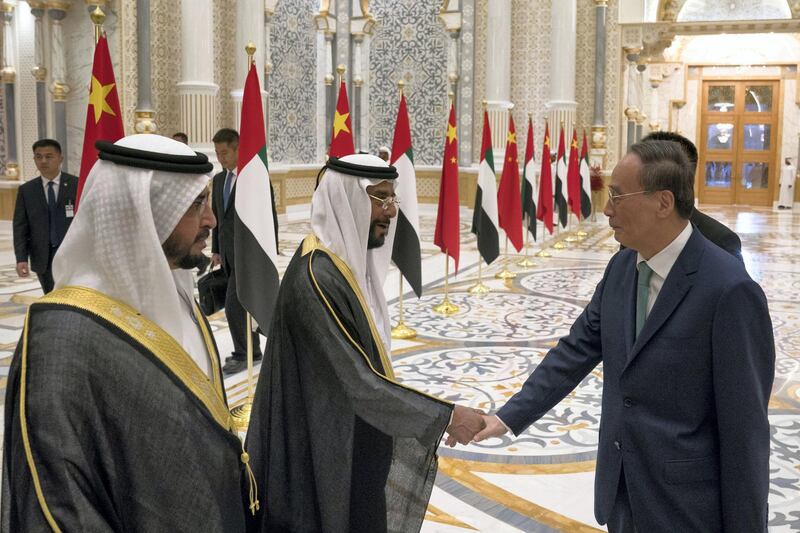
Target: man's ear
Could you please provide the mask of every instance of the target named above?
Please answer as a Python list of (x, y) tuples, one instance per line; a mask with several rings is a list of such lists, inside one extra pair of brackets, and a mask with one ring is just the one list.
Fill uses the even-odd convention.
[(668, 190), (662, 190), (655, 193), (657, 194), (658, 204), (657, 216), (660, 218), (666, 218), (672, 214), (675, 210), (675, 198), (673, 192)]

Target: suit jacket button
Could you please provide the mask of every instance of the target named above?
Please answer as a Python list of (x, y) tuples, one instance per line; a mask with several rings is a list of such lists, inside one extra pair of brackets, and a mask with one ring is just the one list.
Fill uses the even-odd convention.
[(629, 398), (625, 398), (623, 402), (624, 406), (626, 407), (630, 407), (633, 405), (633, 401)]
[(617, 450), (621, 450), (621, 443), (618, 441), (614, 441), (614, 446), (615, 446)]

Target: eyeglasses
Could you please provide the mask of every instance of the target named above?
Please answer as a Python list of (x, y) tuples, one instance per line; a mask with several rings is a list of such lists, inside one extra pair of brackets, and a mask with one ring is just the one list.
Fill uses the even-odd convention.
[(369, 197), (379, 202), (381, 207), (384, 211), (388, 211), (391, 207), (395, 207), (399, 208), (400, 202), (395, 195), (390, 196), (383, 198), (368, 194)]
[(613, 206), (617, 206), (620, 200), (626, 197), (642, 194), (648, 194), (654, 191), (648, 191), (644, 190), (630, 193), (620, 194), (615, 194), (613, 190), (609, 188), (607, 192), (609, 201)]

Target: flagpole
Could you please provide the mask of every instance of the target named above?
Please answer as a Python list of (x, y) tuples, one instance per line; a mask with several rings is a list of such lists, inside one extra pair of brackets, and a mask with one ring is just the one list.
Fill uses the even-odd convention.
[(505, 256), (504, 267), (502, 271), (495, 274), (496, 279), (508, 280), (516, 278), (516, 274), (508, 269), (507, 266), (510, 261), (508, 253), (508, 237), (506, 234), (504, 253)]
[(411, 339), (417, 336), (417, 331), (408, 326), (404, 322), (404, 303), (403, 299), (404, 295), (403, 284), (403, 277), (402, 273), (399, 273), (400, 280), (399, 281), (399, 317), (398, 324), (391, 329), (391, 337), (394, 339)]
[(546, 233), (545, 235), (546, 228), (544, 222), (542, 224), (542, 242), (540, 250), (535, 255), (539, 257), (551, 257), (550, 253), (546, 251), (545, 246)]
[(444, 250), (445, 262), (445, 273), (444, 300), (439, 304), (435, 305), (432, 309), (434, 312), (445, 316), (450, 316), (456, 314), (459, 310), (458, 306), (449, 301), (449, 290), (448, 286), (449, 272), (449, 258), (448, 251)]
[(536, 266), (535, 262), (529, 259), (528, 252), (529, 232), (527, 226), (526, 228), (523, 221), (523, 228), (525, 232), (525, 242), (524, 246), (525, 252), (523, 259), (516, 264), (519, 266), (525, 268), (530, 268)]
[[(244, 402), (238, 406), (231, 409), (231, 414), (234, 427), (238, 430), (243, 432), (248, 429), (252, 407), (254, 390), (253, 351), (253, 342), (252, 317), (249, 311), (246, 314), (246, 326), (245, 330), (246, 338), (247, 383), (247, 396)], [(251, 41), (246, 44), (245, 48), (248, 58), (248, 67), (253, 65), (256, 48), (255, 44)]]
[(490, 288), (482, 282), (482, 267), (483, 259), (479, 254), (478, 271), (478, 275), (477, 282), (471, 287), (466, 291), (470, 294), (475, 295), (482, 295), (491, 292)]
[(102, 35), (102, 26), (106, 17), (105, 13), (101, 9), (99, 4), (95, 6), (95, 8), (90, 14), (90, 19), (94, 25), (95, 35), (95, 44), (97, 44), (99, 40)]

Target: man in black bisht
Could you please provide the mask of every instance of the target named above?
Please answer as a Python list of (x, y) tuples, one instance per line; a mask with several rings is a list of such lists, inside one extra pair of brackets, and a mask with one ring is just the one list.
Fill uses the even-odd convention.
[(390, 321), (382, 286), (390, 261), (394, 229), (391, 220), (397, 212), (394, 182), (398, 172), (376, 156), (363, 154), (330, 159), (312, 200), (311, 224), (313, 231), (300, 245), (283, 278), (252, 410), (247, 447), (263, 503), (253, 523), (254, 531), (329, 532), (412, 532), (420, 529), (436, 472), (436, 450), (446, 428), (453, 440), (469, 443), (470, 428), (481, 427), (482, 421), (474, 411), (442, 401), (396, 382), (390, 359)]
[(98, 142), (99, 160), (88, 175), (78, 214), (54, 260), (55, 290), (31, 305), (10, 369), (5, 403), (1, 532), (59, 531), (240, 532), (246, 529), (241, 491), (249, 479), (241, 442), (232, 430), (217, 351), (207, 322), (192, 299), (192, 276), (215, 220), (208, 202), (209, 160), (175, 140), (155, 135), (133, 135), (114, 144)]

